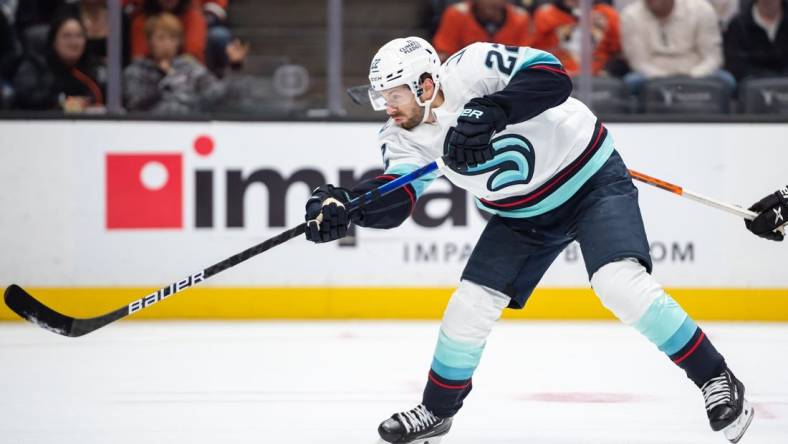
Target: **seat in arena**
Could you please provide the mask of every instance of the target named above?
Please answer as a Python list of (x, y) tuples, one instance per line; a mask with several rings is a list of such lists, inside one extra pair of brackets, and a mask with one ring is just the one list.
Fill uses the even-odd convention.
[(647, 113), (704, 114), (729, 113), (731, 92), (729, 87), (719, 80), (707, 78), (670, 77), (649, 80), (643, 91), (644, 108)]
[[(622, 79), (611, 77), (594, 77), (592, 80), (592, 91), (589, 106), (595, 113), (604, 114), (629, 113), (632, 108), (629, 95), (625, 84)], [(577, 83), (573, 92), (577, 93)]]
[(739, 97), (742, 111), (746, 113), (754, 113), (758, 114), (771, 113), (775, 113), (788, 114), (788, 77), (769, 77), (767, 78), (749, 79), (741, 83), (739, 89)]

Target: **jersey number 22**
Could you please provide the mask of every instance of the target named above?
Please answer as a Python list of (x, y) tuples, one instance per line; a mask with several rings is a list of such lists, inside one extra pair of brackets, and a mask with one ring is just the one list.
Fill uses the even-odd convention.
[(492, 46), (496, 48), (488, 52), (485, 59), (485, 65), (489, 68), (496, 68), (503, 73), (507, 75), (511, 75), (514, 69), (519, 51), (519, 47), (513, 46), (507, 46), (503, 47), (506, 52), (504, 53), (500, 50), (501, 46), (496, 44)]

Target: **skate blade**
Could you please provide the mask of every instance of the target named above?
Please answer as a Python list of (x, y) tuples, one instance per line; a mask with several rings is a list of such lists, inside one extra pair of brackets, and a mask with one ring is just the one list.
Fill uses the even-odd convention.
[(742, 412), (737, 419), (725, 428), (723, 430), (724, 436), (732, 443), (737, 443), (742, 437), (752, 422), (755, 412), (753, 406), (745, 398)]

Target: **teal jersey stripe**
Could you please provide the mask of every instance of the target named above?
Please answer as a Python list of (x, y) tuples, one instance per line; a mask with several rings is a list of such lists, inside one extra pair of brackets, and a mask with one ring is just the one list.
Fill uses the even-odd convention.
[(663, 292), (661, 296), (654, 300), (642, 317), (634, 324), (634, 328), (649, 339), (652, 343), (661, 348), (671, 342), (670, 347), (674, 348), (672, 337), (680, 330), (688, 316), (686, 312), (669, 296)]
[[(414, 181), (410, 184), (414, 189), (416, 193), (416, 200), (422, 195), (424, 191), (437, 177), (437, 173), (433, 172), (425, 175)], [(388, 174), (402, 176), (410, 173), (420, 168), (420, 166), (412, 164), (400, 164), (389, 167), (383, 174)]]
[(439, 334), (438, 342), (436, 348), (434, 358), (444, 364), (445, 366), (457, 369), (474, 369), (478, 366), (485, 345), (469, 344), (456, 341), (451, 339), (441, 330)]
[(526, 69), (531, 66), (541, 64), (548, 64), (562, 66), (559, 60), (553, 55), (547, 52), (530, 47), (525, 49), (520, 65), (512, 73), (509, 78), (510, 79), (520, 71)]
[(691, 317), (687, 316), (683, 323), (679, 328), (669, 339), (659, 346), (659, 349), (669, 356), (675, 354), (688, 344), (693, 337), (698, 328), (697, 325)]
[(614, 148), (612, 137), (608, 134), (602, 144), (602, 145), (586, 164), (571, 178), (545, 198), (539, 202), (531, 206), (514, 210), (500, 210), (487, 207), (478, 199), (476, 199), (476, 205), (481, 209), (490, 213), (499, 215), (503, 217), (518, 218), (523, 218), (534, 217), (550, 211), (560, 206), (572, 197), (605, 163), (613, 152)]
[(431, 367), (432, 371), (443, 378), (456, 381), (463, 381), (471, 378), (474, 372), (475, 368), (457, 368), (448, 366), (439, 361), (437, 358), (434, 358)]

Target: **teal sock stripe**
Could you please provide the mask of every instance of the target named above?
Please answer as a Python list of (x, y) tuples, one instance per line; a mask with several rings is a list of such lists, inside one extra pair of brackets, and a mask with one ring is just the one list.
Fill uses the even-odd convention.
[(473, 368), (456, 368), (445, 365), (436, 358), (434, 358), (431, 367), (432, 371), (444, 379), (455, 381), (465, 381), (471, 378), (475, 369)]
[(663, 344), (659, 345), (659, 349), (667, 355), (670, 356), (678, 352), (686, 346), (693, 337), (698, 327), (694, 320), (688, 316), (687, 317), (679, 329)]
[(696, 324), (687, 314), (670, 296), (663, 292), (649, 307), (645, 314), (634, 324), (634, 328), (644, 335), (662, 351), (668, 355), (676, 353), (690, 341), (697, 328)]
[(450, 338), (441, 330), (439, 336), (431, 368), (433, 372), (446, 379), (453, 380), (463, 380), (470, 379), (475, 369), (479, 364), (485, 345), (469, 344), (454, 340)]

